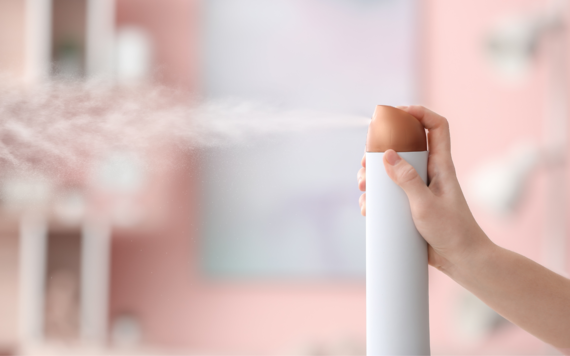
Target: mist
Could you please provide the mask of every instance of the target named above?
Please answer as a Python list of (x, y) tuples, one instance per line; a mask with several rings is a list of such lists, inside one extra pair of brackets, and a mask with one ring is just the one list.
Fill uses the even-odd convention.
[(263, 104), (235, 99), (217, 100), (204, 100), (174, 89), (160, 86), (128, 87), (116, 87), (103, 82), (66, 81), (46, 83), (32, 88), (4, 85), (0, 86), (0, 166), (6, 171), (28, 171), (55, 174), (112, 150), (144, 150), (165, 144), (172, 144), (186, 150), (216, 146), (239, 144), (254, 138), (266, 138), (281, 134), (335, 128), (363, 127), (368, 124), (368, 118), (353, 115), (302, 110), (283, 110)]

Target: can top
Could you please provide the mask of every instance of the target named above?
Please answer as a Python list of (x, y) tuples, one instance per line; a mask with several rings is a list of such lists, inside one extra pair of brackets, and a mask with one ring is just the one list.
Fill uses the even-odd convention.
[(416, 118), (402, 110), (389, 106), (377, 105), (368, 129), (366, 148), (366, 152), (384, 152), (390, 148), (398, 152), (408, 152), (427, 151), (427, 146), (426, 135), (424, 127)]

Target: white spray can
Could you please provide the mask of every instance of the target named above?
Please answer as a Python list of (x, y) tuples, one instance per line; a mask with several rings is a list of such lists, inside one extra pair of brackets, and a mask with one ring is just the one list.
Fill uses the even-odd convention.
[(377, 106), (369, 128), (366, 147), (366, 283), (367, 355), (430, 355), (429, 332), (428, 272), (428, 259), (427, 244), (415, 227), (412, 217), (408, 199), (403, 190), (390, 179), (386, 172), (383, 161), (384, 152), (389, 149), (393, 149), (404, 159), (414, 167), (422, 179), (427, 183), (427, 169), (428, 153), (424, 127), (417, 119), (402, 110), (385, 106)]

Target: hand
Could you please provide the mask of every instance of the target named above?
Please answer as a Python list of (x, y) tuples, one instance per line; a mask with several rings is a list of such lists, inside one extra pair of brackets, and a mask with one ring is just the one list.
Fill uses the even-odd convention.
[[(384, 153), (384, 166), (390, 178), (404, 190), (408, 197), (414, 222), (419, 232), (428, 243), (428, 260), (431, 265), (441, 270), (507, 319), (546, 342), (570, 354), (570, 280), (559, 275), (522, 256), (493, 244), (474, 220), (459, 185), (451, 157), (449, 125), (446, 119), (421, 106), (413, 106), (400, 108), (418, 119), (428, 130), (429, 155), (428, 164), (428, 186), (426, 186), (413, 167), (391, 149)], [(366, 187), (366, 161), (364, 156), (362, 163), (363, 167), (358, 174), (359, 188), (364, 191)], [(364, 193), (360, 199), (361, 213), (366, 215), (366, 197)]]
[[(390, 178), (404, 190), (408, 197), (415, 225), (420, 233), (428, 243), (428, 258), (429, 264), (447, 273), (455, 263), (466, 261), (465, 257), (473, 255), (478, 249), (490, 245), (490, 241), (480, 228), (473, 217), (467, 204), (457, 179), (454, 166), (451, 158), (449, 124), (445, 118), (421, 106), (399, 107), (418, 119), (428, 131), (429, 152), (428, 167), (428, 187), (423, 181), (412, 166), (403, 159), (393, 150), (386, 151), (384, 155), (384, 166)], [(358, 186), (361, 191), (366, 191), (366, 154), (362, 160), (362, 167), (358, 173)], [(360, 197), (361, 214), (366, 216), (366, 193)]]

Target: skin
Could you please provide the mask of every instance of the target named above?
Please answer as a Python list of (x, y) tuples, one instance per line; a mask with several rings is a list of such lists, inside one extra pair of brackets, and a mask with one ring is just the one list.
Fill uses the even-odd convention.
[[(445, 118), (421, 106), (400, 107), (417, 118), (428, 131), (429, 152), (428, 169), (429, 186), (425, 185), (413, 167), (391, 149), (384, 153), (384, 166), (391, 179), (403, 189), (408, 196), (415, 225), (428, 244), (428, 260), (430, 265), (438, 269), (474, 294), (504, 317), (542, 340), (566, 352), (570, 351), (570, 280), (555, 273), (527, 258), (494, 244), (477, 224), (467, 204), (458, 181), (451, 155), (449, 125)], [(358, 173), (358, 186), (361, 191), (366, 191), (366, 154), (362, 160), (362, 167)], [(366, 193), (359, 200), (362, 215), (366, 215)]]

